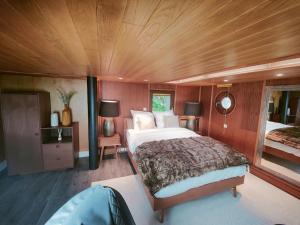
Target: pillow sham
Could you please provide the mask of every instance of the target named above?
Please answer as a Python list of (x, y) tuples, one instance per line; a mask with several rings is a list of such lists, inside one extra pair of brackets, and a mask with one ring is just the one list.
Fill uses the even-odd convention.
[(159, 128), (163, 128), (165, 127), (164, 122), (164, 116), (170, 116), (174, 115), (174, 114), (173, 110), (167, 110), (169, 111), (159, 112), (153, 112), (153, 114), (155, 118), (156, 126)]
[(135, 130), (138, 130), (151, 129), (155, 128), (154, 115), (150, 112), (139, 111), (131, 110), (131, 112), (133, 119), (133, 125)]
[(164, 122), (164, 126), (165, 128), (169, 128), (180, 127), (179, 124), (179, 117), (174, 115), (170, 115), (172, 116), (164, 116), (163, 118)]

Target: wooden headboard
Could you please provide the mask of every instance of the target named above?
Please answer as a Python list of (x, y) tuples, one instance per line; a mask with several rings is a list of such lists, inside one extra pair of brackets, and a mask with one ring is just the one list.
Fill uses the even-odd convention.
[(133, 119), (131, 118), (124, 118), (124, 131), (126, 131), (128, 129), (133, 129)]
[(131, 118), (124, 118), (124, 141), (125, 147), (128, 147), (128, 145), (126, 137), (126, 130), (129, 129), (133, 129), (133, 119)]

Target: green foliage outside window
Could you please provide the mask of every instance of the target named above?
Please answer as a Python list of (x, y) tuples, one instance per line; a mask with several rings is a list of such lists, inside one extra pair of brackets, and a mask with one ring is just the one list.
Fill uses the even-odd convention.
[(152, 101), (152, 111), (157, 111), (161, 112), (165, 111), (170, 110), (171, 102), (171, 96), (169, 95), (157, 95), (153, 94)]

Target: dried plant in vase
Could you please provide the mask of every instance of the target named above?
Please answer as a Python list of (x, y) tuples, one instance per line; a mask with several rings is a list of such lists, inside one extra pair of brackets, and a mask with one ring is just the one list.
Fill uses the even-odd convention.
[(63, 126), (67, 126), (71, 125), (72, 121), (72, 115), (70, 107), (69, 107), (71, 99), (74, 95), (77, 92), (72, 91), (68, 92), (68, 93), (61, 89), (57, 89), (59, 96), (64, 105), (64, 110), (62, 112), (62, 124)]

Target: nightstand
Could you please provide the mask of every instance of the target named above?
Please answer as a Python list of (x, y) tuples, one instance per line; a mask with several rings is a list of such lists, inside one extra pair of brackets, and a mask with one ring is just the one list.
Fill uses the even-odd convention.
[(115, 154), (116, 158), (117, 158), (117, 146), (119, 146), (121, 145), (120, 136), (118, 133), (115, 133), (113, 136), (109, 137), (104, 137), (102, 134), (98, 139), (99, 143), (98, 145), (101, 150), (100, 159), (101, 162), (102, 160), (104, 155)]

